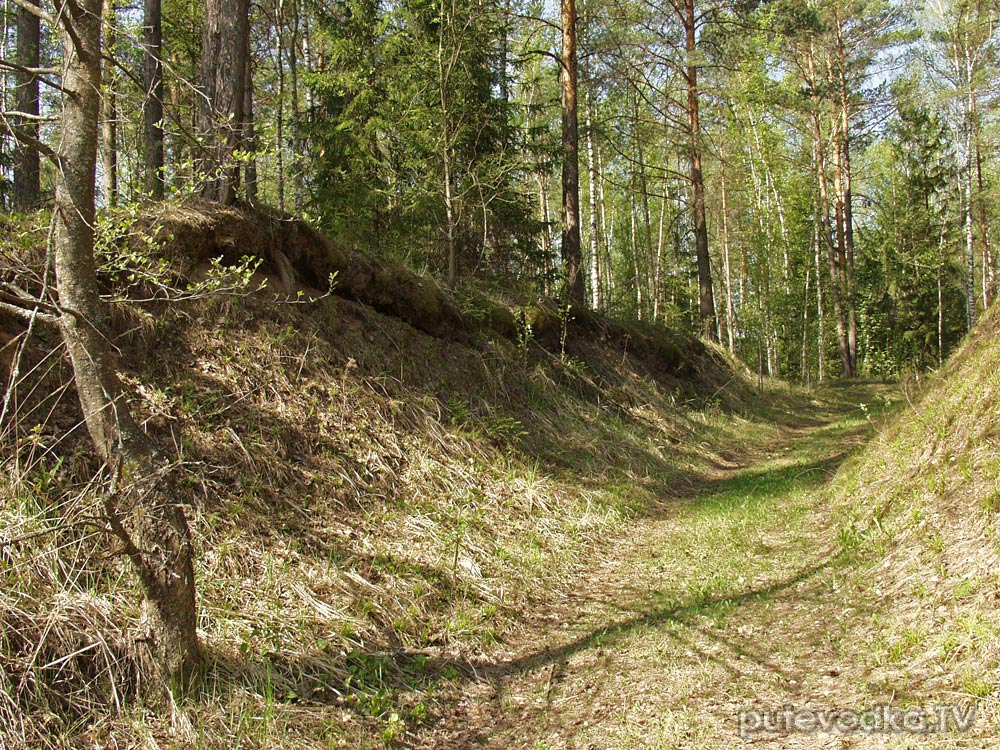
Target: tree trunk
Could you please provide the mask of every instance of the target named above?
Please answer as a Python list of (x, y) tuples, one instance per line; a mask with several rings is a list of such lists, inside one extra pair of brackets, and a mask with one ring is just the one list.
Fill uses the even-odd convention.
[[(104, 171), (104, 204), (109, 207), (116, 206), (118, 197), (118, 134), (117, 129), (118, 117), (116, 95), (114, 79), (110, 76), (105, 76), (103, 93), (102, 144), (102, 160)], [(116, 11), (114, 2), (109, 2), (105, 9), (106, 15), (106, 26), (105, 41), (106, 55), (113, 58), (116, 53)]]
[(235, 204), (241, 169), (234, 159), (234, 152), (243, 145), (244, 102), (248, 49), (249, 0), (206, 0), (201, 72), (200, 129), (204, 139), (201, 166), (203, 184), (202, 193), (204, 197), (228, 204)]
[(249, 54), (246, 61), (247, 67), (244, 84), (244, 118), (243, 129), (244, 147), (251, 154), (245, 165), (245, 192), (247, 202), (252, 205), (256, 204), (258, 199), (258, 173), (256, 156), (257, 142), (255, 123), (253, 77), (253, 64)]
[[(989, 308), (993, 301), (995, 294), (996, 281), (995, 277), (996, 273), (989, 234), (988, 208), (984, 190), (983, 164), (980, 127), (978, 112), (975, 108), (973, 112), (975, 129), (974, 138), (974, 143), (977, 183), (977, 194), (978, 214), (982, 248), (982, 284), (984, 309)], [(972, 101), (975, 107), (975, 96)]]
[(816, 277), (817, 309), (817, 380), (822, 383), (825, 379), (825, 318), (824, 313), (821, 253), (820, 241), (819, 237), (820, 227), (817, 219), (814, 223), (814, 234), (813, 243)]
[(808, 296), (810, 288), (810, 268), (806, 265), (805, 285), (803, 299), (801, 350), (800, 381), (808, 386), (810, 381), (809, 372), (808, 349), (809, 304)]
[(843, 377), (852, 378), (853, 374), (843, 298), (842, 274), (841, 274), (837, 247), (833, 241), (830, 232), (829, 197), (826, 182), (826, 168), (818, 115), (814, 115), (814, 137), (818, 139), (816, 145), (816, 176), (819, 189), (819, 197), (816, 221), (822, 239), (827, 251), (839, 351), (841, 359)]
[(602, 240), (603, 260), (601, 267), (604, 273), (602, 281), (602, 303), (607, 299), (613, 297), (615, 286), (611, 258), (612, 248), (614, 244), (614, 226), (613, 221), (609, 227), (607, 216), (607, 203), (605, 193), (604, 168), (605, 164), (600, 143), (598, 141), (595, 145), (595, 153), (597, 168), (597, 185), (599, 208), (600, 236)]
[(275, 155), (277, 171), (276, 180), (277, 199), (279, 210), (284, 213), (286, 207), (285, 190), (285, 179), (284, 150), (285, 146), (284, 125), (285, 78), (284, 67), (284, 29), (283, 25), (284, 11), (284, 5), (283, 0), (278, 0), (276, 4), (274, 24), (276, 37), (275, 42), (275, 58), (277, 82), (277, 100), (275, 108)]
[(857, 375), (857, 338), (858, 334), (857, 321), (856, 286), (854, 270), (855, 258), (853, 219), (852, 175), (850, 152), (851, 143), (850, 132), (850, 103), (846, 67), (847, 54), (843, 33), (843, 23), (838, 24), (838, 43), (840, 111), (840, 132), (838, 154), (838, 170), (841, 192), (839, 199), (841, 210), (842, 229), (844, 240), (844, 256), (842, 269), (845, 299), (848, 346), (852, 376)]
[(451, 19), (446, 14), (445, 0), (441, 0), (438, 46), (439, 99), (442, 120), (441, 151), (443, 186), (446, 222), (447, 272), (447, 285), (453, 287), (457, 278), (458, 269), (457, 246), (457, 218), (452, 179), (452, 142), (450, 96), (451, 75), (455, 58), (445, 59), (445, 33), (447, 24), (445, 19)]
[[(40, 156), (37, 150), (19, 139), (15, 146), (14, 169), (14, 205), (17, 210), (26, 211), (37, 207), (40, 197)], [(17, 35), (17, 64), (25, 68), (37, 69), (40, 61), (40, 18), (28, 10), (19, 6), (16, 13)], [(39, 113), (39, 77), (35, 74), (16, 71), (14, 76), (15, 82), (15, 102), (17, 111), (37, 117)], [(38, 141), (39, 129), (37, 119), (14, 117), (15, 138)]]
[(818, 203), (814, 220), (827, 253), (839, 351), (842, 365), (842, 374), (846, 379), (854, 376), (848, 336), (848, 327), (844, 304), (843, 275), (840, 268), (838, 249), (830, 234), (830, 205), (827, 185), (825, 152), (820, 119), (820, 103), (814, 60), (814, 51), (809, 49), (808, 60), (809, 84), (813, 92), (812, 99), (813, 110), (811, 116), (813, 139), (815, 175), (818, 189)]
[(552, 244), (550, 232), (550, 215), (548, 201), (546, 178), (544, 172), (538, 172), (535, 176), (539, 193), (539, 207), (542, 225), (541, 232), (541, 241), (543, 260), (543, 290), (546, 296), (551, 294), (550, 284), (552, 249)]
[(629, 207), (630, 227), (630, 244), (632, 259), (634, 286), (636, 301), (636, 316), (639, 321), (644, 319), (643, 283), (641, 277), (638, 236), (636, 196), (636, 179), (634, 168), (631, 172), (631, 179)]
[(144, 141), (144, 188), (153, 200), (162, 200), (165, 192), (165, 178), (164, 171), (165, 161), (163, 120), (164, 116), (164, 92), (162, 56), (162, 17), (161, 0), (145, 0), (143, 25), (144, 75), (145, 97), (143, 103)]
[(299, 3), (293, 0), (291, 24), (291, 34), (287, 49), (289, 57), (289, 80), (291, 139), (292, 146), (291, 155), (294, 206), (296, 215), (301, 215), (304, 207), (304, 195), (301, 160), (302, 154), (302, 134), (299, 106), (299, 88), (298, 84), (299, 68), (298, 55), (299, 23)]
[(582, 308), (586, 306), (586, 292), (582, 269), (582, 258), (579, 219), (579, 169), (577, 91), (576, 16), (575, 0), (561, 0), (562, 48), (560, 77), (561, 87), (563, 159), (562, 174), (562, 256), (564, 266), (567, 298), (569, 302)]
[(599, 222), (598, 221), (597, 178), (597, 169), (594, 142), (594, 131), (592, 107), (589, 91), (586, 97), (586, 129), (588, 168), (589, 226), (591, 301), (593, 309), (598, 311), (603, 308), (603, 292), (601, 276)]
[(195, 684), (203, 653), (197, 637), (192, 547), (189, 529), (162, 461), (132, 418), (118, 375), (106, 324), (107, 310), (99, 297), (94, 258), (95, 178), (100, 108), (101, 60), (101, 0), (81, 0), (61, 15), (65, 64), (62, 131), (59, 141), (54, 220), (55, 266), (63, 335), (74, 370), (76, 388), (89, 433), (113, 476), (113, 486), (106, 497), (107, 522), (137, 571), (143, 591), (142, 620), (137, 640), (145, 657), (150, 695), (168, 701), (164, 686), (176, 696)]
[(698, 77), (698, 69), (695, 63), (697, 26), (694, 0), (685, 0), (684, 26), (686, 38), (686, 50), (689, 60), (686, 71), (690, 136), (690, 177), (692, 188), (692, 206), (699, 289), (699, 312), (703, 335), (712, 342), (718, 341), (706, 216), (704, 183), (702, 165)]
[(977, 309), (976, 298), (975, 271), (974, 215), (974, 188), (972, 142), (972, 127), (968, 119), (965, 125), (965, 141), (966, 155), (964, 167), (963, 182), (964, 201), (963, 212), (963, 226), (965, 237), (965, 283), (967, 324), (969, 331), (975, 326)]
[(735, 354), (735, 308), (733, 302), (730, 238), (728, 212), (728, 202), (725, 153), (723, 148), (721, 155), (721, 202), (723, 237), (723, 261), (727, 344), (730, 352)]
[(662, 274), (665, 239), (666, 210), (669, 199), (666, 195), (661, 198), (660, 205), (660, 212), (658, 220), (657, 239), (656, 251), (654, 261), (652, 285), (653, 313), (653, 322), (659, 320), (662, 297)]

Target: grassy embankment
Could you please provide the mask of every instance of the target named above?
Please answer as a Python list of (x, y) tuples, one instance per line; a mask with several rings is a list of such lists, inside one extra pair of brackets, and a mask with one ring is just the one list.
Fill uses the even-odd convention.
[[(114, 306), (115, 333), (137, 414), (188, 488), (197, 555), (200, 626), (210, 660), (200, 700), (188, 712), (204, 746), (290, 747), (397, 741), (433, 713), (439, 685), (467, 677), (470, 658), (491, 649), (533, 604), (572, 584), (572, 572), (663, 497), (676, 495), (775, 432), (768, 405), (724, 355), (691, 338), (589, 317), (563, 327), (557, 310), (499, 305), (480, 292), (451, 301), (431, 280), (345, 252), (291, 222), (198, 206), (167, 211), (144, 224), (160, 229), (153, 244), (128, 236), (129, 221), (107, 223), (124, 243), (105, 242), (108, 294), (126, 297)], [(100, 522), (100, 497), (106, 487), (86, 438), (56, 333), (36, 328), (23, 359), (16, 417), (6, 423), (0, 610), (4, 632), (0, 662), (0, 723), (8, 746), (141, 746), (148, 738), (170, 738), (170, 727), (134, 706), (135, 672), (128, 632), (137, 619), (137, 589), (127, 565)], [(137, 302), (156, 293), (164, 280), (184, 289), (216, 252), (233, 260), (246, 253), (264, 258), (268, 291), (211, 295), (182, 302)], [(6, 227), (7, 278), (35, 291), (46, 231)], [(146, 272), (138, 281), (115, 269), (151, 253), (170, 262), (143, 261)], [(13, 319), (4, 321), (7, 369), (23, 328)], [(325, 272), (339, 274), (332, 294), (322, 295)]]

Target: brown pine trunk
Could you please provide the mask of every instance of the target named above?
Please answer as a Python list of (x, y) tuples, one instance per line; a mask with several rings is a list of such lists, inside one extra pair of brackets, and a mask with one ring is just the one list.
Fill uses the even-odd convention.
[(187, 523), (163, 464), (141, 429), (133, 421), (117, 370), (106, 324), (107, 310), (98, 293), (94, 253), (95, 186), (101, 77), (101, 0), (79, 0), (72, 10), (62, 13), (64, 57), (62, 134), (59, 140), (54, 219), (55, 264), (63, 337), (73, 366), (76, 389), (90, 436), (112, 475), (113, 485), (106, 497), (107, 522), (136, 570), (143, 592), (142, 619), (137, 641), (145, 658), (150, 697), (167, 702), (164, 685), (176, 695), (194, 686), (203, 654), (197, 637), (192, 545)]
[(807, 59), (810, 85), (813, 92), (812, 100), (813, 110), (811, 114), (814, 148), (814, 164), (818, 193), (815, 222), (827, 254), (836, 327), (843, 376), (849, 378), (854, 376), (848, 337), (848, 328), (844, 302), (843, 276), (840, 265), (838, 249), (830, 234), (830, 206), (826, 174), (826, 160), (820, 118), (820, 100), (817, 92), (819, 84), (816, 75), (813, 50), (810, 48)]
[(153, 200), (162, 200), (165, 192), (164, 171), (165, 160), (163, 119), (164, 115), (163, 99), (164, 95), (162, 56), (162, 17), (161, 0), (145, 0), (143, 25), (144, 77), (145, 97), (143, 103), (144, 141), (144, 188)]
[(235, 151), (243, 145), (245, 78), (247, 69), (249, 8), (248, 0), (206, 0), (201, 72), (200, 131), (204, 139), (201, 166), (203, 183), (202, 196), (230, 205), (236, 201), (240, 178), (240, 169), (233, 157)]
[(816, 140), (816, 176), (819, 193), (816, 221), (822, 239), (827, 251), (830, 278), (839, 351), (841, 359), (843, 376), (848, 378), (853, 377), (843, 297), (842, 275), (840, 268), (838, 249), (830, 234), (829, 196), (826, 181), (826, 168), (818, 115), (814, 114), (814, 136)]
[[(15, 146), (14, 165), (14, 207), (22, 212), (37, 207), (40, 197), (40, 159), (38, 151), (20, 140)], [(29, 117), (14, 117), (15, 136), (37, 141), (39, 136), (38, 121), (31, 118), (39, 116), (39, 80), (37, 75), (17, 70), (14, 75), (16, 109)], [(40, 18), (23, 7), (18, 7), (16, 15), (17, 33), (17, 64), (25, 68), (34, 69), (39, 68), (40, 54)]]
[(579, 219), (579, 169), (577, 91), (576, 15), (576, 0), (561, 0), (562, 46), (560, 79), (561, 85), (563, 163), (562, 172), (562, 252), (568, 302), (581, 308), (586, 306), (586, 293), (582, 267), (582, 258)]

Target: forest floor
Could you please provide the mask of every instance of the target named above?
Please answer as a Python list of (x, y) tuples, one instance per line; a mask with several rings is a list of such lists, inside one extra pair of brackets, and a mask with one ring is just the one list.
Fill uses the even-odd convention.
[(422, 748), (592, 748), (596, 750), (643, 748), (730, 748), (759, 743), (774, 748), (907, 747), (915, 746), (990, 747), (996, 741), (971, 734), (917, 735), (753, 732), (753, 716), (739, 717), (743, 711), (794, 708), (863, 710), (900, 701), (880, 678), (876, 647), (879, 599), (872, 566), (859, 559), (830, 501), (830, 482), (840, 464), (873, 435), (878, 424), (868, 408), (891, 392), (884, 386), (865, 385), (842, 389), (831, 399), (784, 425), (778, 440), (719, 470), (687, 498), (667, 500), (631, 525), (626, 535), (579, 576), (574, 594), (540, 604), (500, 656), (475, 666), (475, 678), (449, 698), (446, 713), (413, 744)]

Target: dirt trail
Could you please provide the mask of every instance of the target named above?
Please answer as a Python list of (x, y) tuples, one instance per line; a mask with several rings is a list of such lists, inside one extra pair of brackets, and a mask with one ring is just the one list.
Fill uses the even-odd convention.
[(667, 503), (658, 512), (636, 520), (620, 543), (580, 579), (576, 593), (554, 602), (531, 618), (519, 641), (493, 661), (476, 667), (479, 678), (452, 700), (447, 715), (414, 745), (421, 748), (592, 748), (596, 750), (635, 748), (730, 748), (758, 742), (773, 748), (881, 747), (882, 739), (813, 734), (739, 736), (739, 713), (749, 708), (772, 709), (788, 704), (818, 708), (869, 705), (890, 700), (866, 695), (866, 673), (858, 654), (869, 637), (868, 589), (855, 568), (847, 565), (826, 501), (828, 480), (845, 457), (871, 434), (872, 424), (856, 406), (852, 414), (825, 413), (819, 424), (786, 428), (782, 442), (722, 473), (695, 496)]

